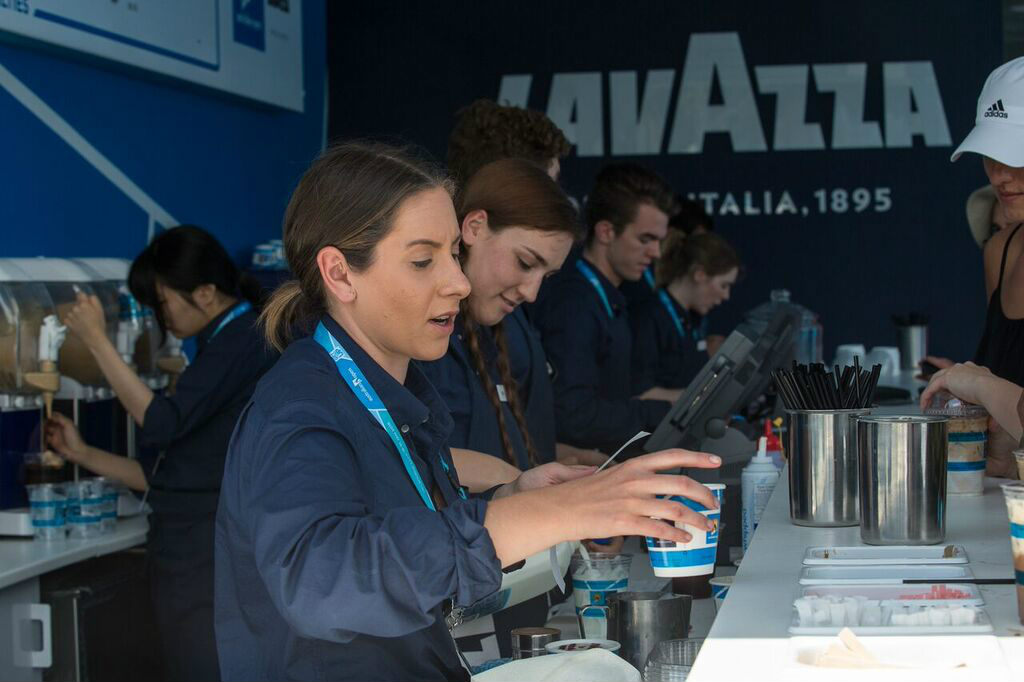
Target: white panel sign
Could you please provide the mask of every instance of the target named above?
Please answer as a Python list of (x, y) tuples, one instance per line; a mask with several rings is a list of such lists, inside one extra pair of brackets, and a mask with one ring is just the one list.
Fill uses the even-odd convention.
[(301, 0), (0, 0), (0, 31), (78, 51), (300, 112), (304, 109)]

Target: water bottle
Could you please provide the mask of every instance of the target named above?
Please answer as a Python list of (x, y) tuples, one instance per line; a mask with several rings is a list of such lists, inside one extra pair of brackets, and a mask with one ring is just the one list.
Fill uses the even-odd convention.
[(779, 479), (779, 472), (767, 453), (767, 438), (763, 436), (759, 439), (758, 452), (743, 470), (741, 476), (742, 514), (742, 548), (746, 551), (774, 488)]
[(761, 304), (746, 314), (746, 320), (757, 332), (762, 333), (767, 329), (768, 325), (780, 308), (784, 307), (794, 307), (801, 311), (801, 328), (796, 341), (795, 358), (801, 364), (823, 363), (823, 328), (816, 314), (812, 311), (791, 301), (790, 292), (786, 289), (773, 289), (770, 294), (770, 301)]

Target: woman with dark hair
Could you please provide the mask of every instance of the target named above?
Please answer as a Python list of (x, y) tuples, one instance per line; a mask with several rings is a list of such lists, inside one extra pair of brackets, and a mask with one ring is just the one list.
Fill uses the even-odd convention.
[(88, 446), (70, 420), (56, 413), (46, 428), (48, 443), (64, 457), (97, 474), (117, 480), (132, 489), (145, 492), (152, 511), (148, 541), (152, 590), (162, 645), (166, 680), (218, 680), (219, 673), (213, 628), (213, 544), (214, 522), (228, 443), (236, 421), (261, 376), (270, 368), (277, 356), (264, 341), (256, 325), (261, 298), (260, 285), (240, 272), (216, 238), (196, 226), (180, 226), (160, 233), (132, 263), (128, 286), (139, 302), (153, 308), (162, 329), (182, 338), (195, 338), (198, 353), (179, 378), (173, 397), (154, 393), (122, 359), (105, 334), (104, 314), (98, 298), (81, 294), (64, 322), (88, 347), (123, 406), (139, 426), (139, 444), (161, 453), (150, 465)]
[[(631, 533), (685, 542), (690, 536), (675, 521), (710, 530), (708, 519), (685, 506), (657, 495), (683, 495), (715, 509), (710, 490), (686, 477), (655, 473), (678, 466), (717, 467), (718, 457), (676, 450), (643, 456), (601, 472), (551, 463), (537, 467), (483, 499), (465, 494), (447, 444), (453, 419), (416, 361), (437, 360), (447, 352), (461, 302), (471, 288), (459, 265), (461, 235), (447, 180), (436, 168), (395, 148), (353, 143), (328, 149), (303, 176), (287, 207), (283, 232), (288, 261), (298, 279), (280, 287), (263, 312), (268, 338), (284, 351), (278, 364), (264, 377), (241, 416), (227, 458), (216, 533), (216, 630), (223, 676), (227, 680), (469, 680), (447, 627), (457, 621), (457, 610), (497, 592), (503, 570), (514, 570), (525, 558), (563, 541)], [(298, 328), (313, 334), (291, 341)], [(556, 473), (539, 483), (534, 472)]]
[(689, 236), (673, 231), (666, 240), (657, 267), (657, 288), (654, 296), (631, 312), (630, 319), (633, 334), (632, 363), (633, 392), (639, 395), (657, 386), (673, 389), (685, 388), (709, 359), (706, 328), (707, 314), (714, 308), (728, 300), (739, 273), (740, 261), (736, 251), (724, 239), (713, 233), (696, 233)]

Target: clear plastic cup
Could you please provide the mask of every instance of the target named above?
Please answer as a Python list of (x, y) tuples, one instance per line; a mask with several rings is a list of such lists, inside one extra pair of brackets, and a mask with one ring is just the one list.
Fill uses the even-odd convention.
[(78, 482), (66, 484), (67, 496), (67, 522), (70, 538), (93, 538), (101, 535), (102, 523), (104, 485), (102, 481), (96, 482), (96, 479), (84, 479)]
[(679, 543), (647, 537), (646, 542), (654, 574), (659, 577), (681, 577), (713, 574), (717, 549), (721, 508), (724, 498), (725, 485), (720, 483), (705, 484), (711, 491), (719, 505), (718, 509), (709, 510), (699, 503), (689, 499), (676, 496), (671, 499), (705, 515), (714, 523), (713, 530), (708, 531), (677, 522), (676, 526), (687, 531), (692, 537), (691, 542)]
[(578, 553), (572, 557), (570, 566), (572, 575), (573, 590), (581, 637), (603, 639), (607, 639), (607, 607), (608, 595), (627, 589), (632, 559), (632, 555), (591, 553), (588, 559)]
[(29, 500), (31, 520), (35, 537), (47, 540), (64, 539), (66, 532), (66, 521), (65, 517), (66, 499), (64, 488), (61, 484), (46, 483), (26, 486)]
[(669, 640), (659, 642), (653, 649), (648, 657), (643, 674), (644, 682), (684, 682), (687, 678), (700, 650), (704, 640), (696, 638)]
[(1013, 453), (1016, 460), (1018, 475), (1019, 480), (1024, 480), (1024, 449), (1020, 449), (1013, 452)]
[(1002, 483), (1002, 487), (1006, 501), (1010, 526), (1010, 536), (1016, 583), (1016, 588), (1019, 620), (1024, 625), (1024, 482)]

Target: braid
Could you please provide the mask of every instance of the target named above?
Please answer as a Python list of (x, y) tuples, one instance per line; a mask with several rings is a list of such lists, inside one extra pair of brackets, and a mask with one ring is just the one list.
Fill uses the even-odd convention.
[(515, 455), (515, 450), (507, 431), (504, 414), (496, 387), (490, 377), (480, 347), (480, 342), (476, 324), (467, 313), (464, 334), (467, 348), (474, 367), (496, 412), (506, 461), (518, 467)]
[(520, 402), (517, 382), (512, 375), (509, 360), (507, 338), (504, 327), (504, 320), (493, 328), (498, 353), (497, 358), (499, 372), (506, 391), (509, 406), (523, 437), (527, 452), (530, 467), (538, 466), (537, 453), (528, 429)]

